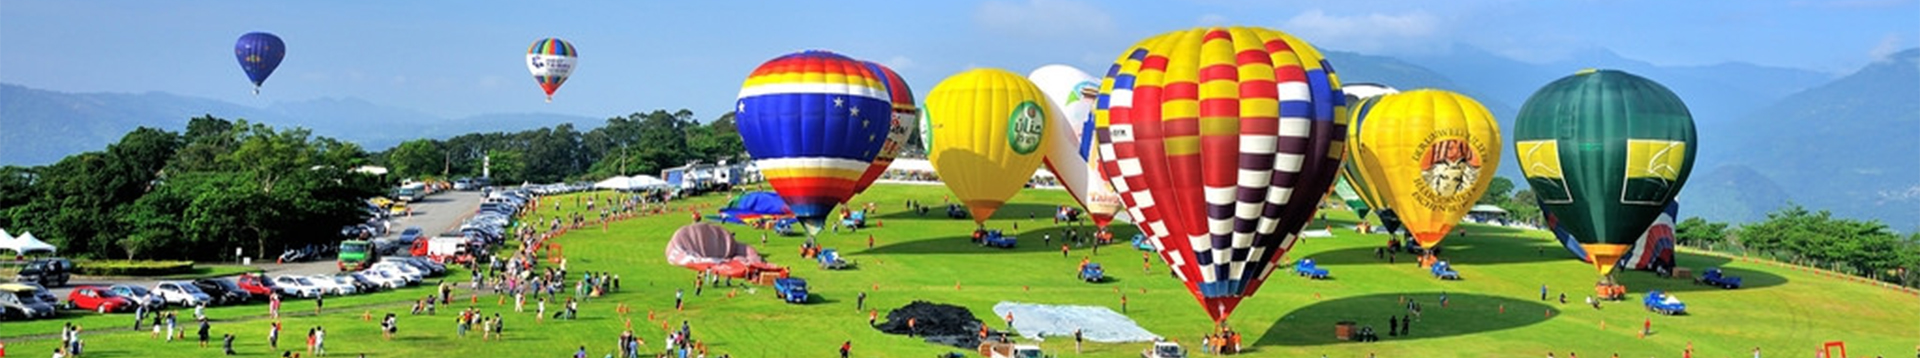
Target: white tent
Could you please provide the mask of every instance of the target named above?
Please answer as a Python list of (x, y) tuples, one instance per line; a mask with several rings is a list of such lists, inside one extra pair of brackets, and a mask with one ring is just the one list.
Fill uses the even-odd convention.
[(617, 190), (638, 190), (663, 187), (668, 186), (668, 183), (656, 177), (647, 175), (641, 175), (632, 177), (616, 176), (593, 184), (594, 188)]
[[(22, 255), (39, 253), (52, 254), (56, 252), (56, 247), (35, 238), (30, 232), (26, 232), (17, 237), (0, 237), (0, 250), (8, 250), (15, 251), (17, 255)], [(0, 232), (0, 236), (4, 236), (4, 232)]]

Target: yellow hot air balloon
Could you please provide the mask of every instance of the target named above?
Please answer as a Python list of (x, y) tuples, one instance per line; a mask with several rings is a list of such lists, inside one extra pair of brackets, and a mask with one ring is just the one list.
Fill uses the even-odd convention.
[(926, 98), (925, 112), (930, 126), (929, 161), (943, 181), (969, 209), (976, 223), (983, 223), (1009, 198), (1018, 192), (1041, 164), (1048, 149), (1049, 122), (1060, 120), (1057, 113), (1047, 104), (1048, 99), (1038, 87), (1023, 76), (1001, 69), (975, 69), (951, 76), (938, 84)]
[(1431, 248), (1442, 240), (1483, 194), (1500, 163), (1502, 141), (1498, 123), (1485, 107), (1467, 96), (1442, 90), (1416, 90), (1381, 97), (1364, 113), (1356, 125), (1358, 136), (1354, 143), (1361, 173), (1379, 196), (1385, 199), (1408, 231), (1422, 247)]

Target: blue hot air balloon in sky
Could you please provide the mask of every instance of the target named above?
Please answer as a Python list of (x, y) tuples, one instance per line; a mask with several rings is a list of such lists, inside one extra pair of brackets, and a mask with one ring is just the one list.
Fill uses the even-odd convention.
[(255, 86), (254, 94), (259, 94), (259, 88), (283, 60), (285, 56), (285, 44), (278, 36), (263, 32), (251, 32), (241, 36), (235, 44), (235, 55), (240, 65)]

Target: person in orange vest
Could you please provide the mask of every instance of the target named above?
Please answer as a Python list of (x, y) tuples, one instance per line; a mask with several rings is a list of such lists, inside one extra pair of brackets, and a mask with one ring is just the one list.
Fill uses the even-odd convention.
[(877, 317), (877, 309), (870, 310), (869, 319), (869, 326), (872, 327), (876, 325)]
[(1065, 244), (1063, 244), (1061, 249), (1063, 258), (1065, 258), (1069, 256), (1069, 246)]
[(867, 247), (869, 248), (873, 248), (875, 241), (875, 237), (871, 234), (870, 233), (867, 239)]
[(913, 337), (917, 329), (916, 330), (917, 317), (909, 317), (907, 322), (909, 329), (908, 333), (909, 337)]

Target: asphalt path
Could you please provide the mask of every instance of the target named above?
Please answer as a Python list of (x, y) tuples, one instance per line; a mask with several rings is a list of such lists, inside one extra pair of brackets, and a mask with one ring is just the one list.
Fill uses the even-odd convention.
[[(457, 229), (461, 222), (476, 212), (483, 198), (480, 191), (445, 191), (408, 204), (413, 209), (411, 215), (396, 216), (390, 219), (391, 229), (385, 238), (396, 238), (407, 227), (422, 227), (425, 236), (431, 237), (443, 232)], [(331, 257), (306, 262), (288, 263), (273, 263), (279, 253), (275, 253), (264, 260), (256, 256), (252, 266), (262, 269), (269, 276), (329, 274), (338, 272), (337, 265)], [(55, 296), (64, 300), (75, 286), (108, 286), (116, 284), (132, 284), (150, 288), (162, 281), (150, 278), (128, 277), (74, 276), (66, 287), (50, 288)], [(336, 231), (340, 228), (302, 228), (317, 230)]]

